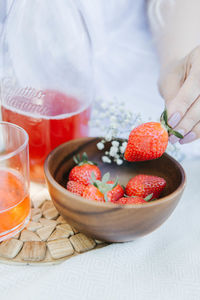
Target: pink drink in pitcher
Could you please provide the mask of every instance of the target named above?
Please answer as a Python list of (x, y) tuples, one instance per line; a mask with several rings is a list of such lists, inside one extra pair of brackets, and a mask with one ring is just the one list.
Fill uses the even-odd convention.
[(51, 90), (47, 90), (42, 93), (42, 97), (33, 97), (29, 99), (21, 94), (13, 96), (6, 102), (2, 103), (2, 117), (4, 121), (10, 122), (16, 124), (25, 129), (29, 136), (30, 169), (30, 177), (32, 181), (44, 182), (44, 177), (43, 164), (49, 152), (59, 145), (65, 142), (76, 138), (83, 137), (88, 135), (88, 123), (90, 116), (90, 107), (85, 107), (76, 99), (68, 96), (60, 92)]

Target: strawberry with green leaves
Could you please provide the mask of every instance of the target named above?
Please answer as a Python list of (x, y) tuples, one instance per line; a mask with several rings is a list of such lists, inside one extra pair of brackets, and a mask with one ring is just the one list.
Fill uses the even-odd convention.
[(128, 184), (127, 184), (125, 189), (126, 193), (126, 195), (131, 196), (136, 196), (144, 198), (151, 194), (153, 198), (158, 198), (164, 189), (166, 185), (166, 182), (164, 178), (156, 176), (149, 175), (139, 174), (129, 180)]
[(153, 194), (152, 194), (148, 195), (148, 196), (144, 198), (137, 196), (131, 196), (131, 197), (129, 196), (123, 197), (114, 202), (116, 204), (124, 205), (127, 204), (141, 204), (149, 202), (149, 201), (153, 199), (152, 198)]
[(124, 189), (118, 183), (118, 179), (114, 182), (109, 180), (110, 175), (111, 174), (107, 173), (103, 176), (102, 180), (96, 180), (95, 176), (93, 173), (91, 183), (90, 185), (86, 187), (83, 193), (83, 197), (87, 198), (87, 199), (99, 201), (104, 202), (113, 202), (124, 196)]
[(67, 184), (67, 190), (75, 194), (82, 196), (84, 190), (85, 190), (86, 187), (87, 186), (79, 182), (75, 181), (68, 181)]
[(105, 202), (104, 195), (99, 189), (92, 184), (91, 184), (87, 186), (84, 191), (82, 195), (82, 197), (86, 198), (90, 200), (93, 200), (101, 202)]
[(92, 173), (94, 173), (96, 179), (99, 180), (101, 179), (101, 172), (97, 165), (95, 163), (88, 160), (88, 157), (86, 153), (83, 153), (82, 158), (81, 160), (79, 154), (76, 158), (74, 155), (74, 160), (77, 165), (78, 166), (73, 167), (69, 175), (69, 181), (75, 181), (83, 184), (87, 186), (88, 185), (90, 184), (91, 176)]
[(144, 161), (149, 160), (156, 159), (162, 156), (166, 149), (168, 144), (168, 139), (169, 135), (174, 135), (180, 138), (184, 138), (180, 133), (175, 131), (168, 125), (167, 120), (168, 120), (167, 111), (165, 110), (162, 115), (160, 122), (150, 122), (142, 124), (132, 130), (129, 136), (128, 143), (125, 152), (124, 156), (127, 161)]

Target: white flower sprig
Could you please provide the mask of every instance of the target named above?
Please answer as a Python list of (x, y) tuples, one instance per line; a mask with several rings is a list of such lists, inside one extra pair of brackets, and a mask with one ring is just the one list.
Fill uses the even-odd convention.
[[(128, 110), (124, 104), (116, 99), (108, 101), (97, 100), (94, 102), (90, 124), (91, 134), (94, 129), (96, 135), (104, 137), (101, 141), (97, 143), (97, 150), (103, 151), (102, 160), (105, 163), (110, 163), (113, 161), (118, 165), (122, 164), (124, 160), (124, 154), (127, 144), (128, 136), (132, 129), (143, 123), (142, 118), (140, 113), (134, 113)], [(169, 144), (166, 151), (174, 157), (179, 160), (183, 160), (183, 155), (180, 150), (175, 145)], [(105, 145), (108, 141), (111, 143), (110, 149), (105, 152)], [(123, 142), (116, 139), (120, 138), (124, 140)]]
[(111, 146), (109, 150), (104, 152), (104, 154), (102, 157), (102, 161), (106, 163), (116, 162), (116, 164), (121, 165), (123, 162), (123, 156), (128, 142), (121, 142), (115, 139), (120, 138), (127, 140), (130, 132), (132, 128), (137, 126), (142, 123), (141, 114), (135, 114), (127, 110), (124, 104), (116, 99), (115, 100), (109, 101), (96, 100), (93, 107), (92, 116), (90, 123), (90, 127), (96, 131), (99, 131), (100, 136), (105, 137), (97, 144), (97, 148), (101, 151), (104, 150), (106, 142), (111, 142)]

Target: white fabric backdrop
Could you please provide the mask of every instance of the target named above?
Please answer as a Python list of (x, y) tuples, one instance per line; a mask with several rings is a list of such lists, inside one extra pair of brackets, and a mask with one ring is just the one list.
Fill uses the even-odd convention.
[[(200, 159), (184, 162), (188, 178), (187, 188), (181, 201), (174, 213), (165, 224), (152, 234), (130, 243), (111, 245), (103, 249), (96, 250), (71, 259), (57, 266), (47, 267), (21, 267), (0, 265), (0, 300), (26, 299), (51, 300), (58, 299), (91, 300), (95, 299), (122, 300), (130, 299), (143, 300), (148, 299), (161, 300), (200, 300), (200, 294), (200, 227), (199, 216), (200, 206), (199, 179)], [(95, 73), (96, 93), (97, 97), (106, 99), (116, 97), (128, 103), (128, 108), (138, 112), (142, 112), (144, 118), (158, 118), (163, 108), (163, 103), (158, 93), (156, 84), (158, 75), (158, 64), (148, 29), (145, 13), (145, 2), (138, 0), (110, 0), (92, 1), (86, 0), (81, 2), (84, 7), (88, 22), (96, 36), (95, 61)], [(199, 155), (199, 148), (195, 142), (188, 152), (193, 151), (193, 158), (195, 150)]]

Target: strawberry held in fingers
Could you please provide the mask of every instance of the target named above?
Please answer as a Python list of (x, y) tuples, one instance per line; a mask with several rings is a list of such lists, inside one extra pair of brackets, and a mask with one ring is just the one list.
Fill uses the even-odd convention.
[(126, 195), (131, 196), (138, 196), (144, 198), (151, 194), (153, 198), (158, 198), (165, 187), (166, 183), (165, 179), (162, 178), (157, 176), (147, 175), (139, 174), (141, 175), (137, 175), (131, 179), (129, 181), (126, 187), (125, 192), (126, 190)]
[(124, 155), (125, 159), (129, 161), (142, 161), (155, 159), (161, 156), (165, 152), (168, 142), (168, 134), (167, 132), (160, 123), (152, 122), (148, 122), (150, 123), (145, 123), (139, 126), (132, 130), (129, 136), (128, 144)]
[(161, 122), (150, 122), (142, 124), (132, 130), (129, 136), (128, 143), (125, 152), (124, 156), (126, 160), (131, 161), (142, 161), (156, 159), (162, 156), (166, 149), (168, 144), (168, 138), (170, 133), (180, 138), (184, 138), (180, 133), (173, 130), (167, 123), (167, 113), (165, 110), (161, 117)]
[(87, 154), (83, 152), (82, 159), (81, 161), (80, 156), (74, 157), (74, 160), (77, 165), (70, 171), (69, 177), (69, 181), (76, 181), (85, 185), (89, 185), (90, 183), (91, 178), (91, 174), (94, 173), (96, 179), (99, 180), (101, 179), (101, 172), (97, 165), (94, 163), (88, 160)]
[(84, 189), (85, 191), (86, 185), (83, 184), (75, 181), (68, 181), (67, 186), (67, 190), (75, 194), (82, 196)]

